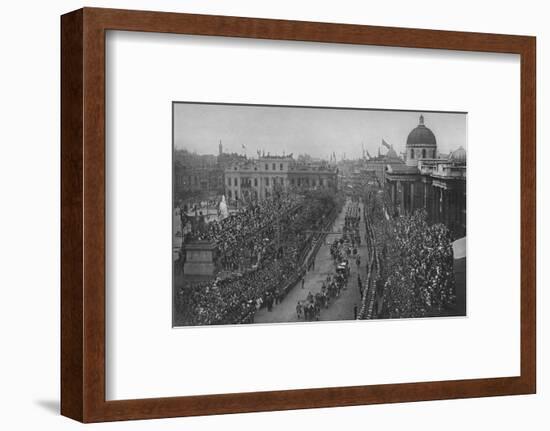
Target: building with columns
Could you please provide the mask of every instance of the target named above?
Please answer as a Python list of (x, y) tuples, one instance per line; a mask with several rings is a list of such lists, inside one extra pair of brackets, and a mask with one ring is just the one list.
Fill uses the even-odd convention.
[(433, 133), (424, 123), (424, 119), (421, 114), (418, 126), (409, 133), (406, 144), (405, 163), (387, 163), (385, 173), (385, 190), (391, 204), (391, 209), (395, 215), (407, 214), (422, 208), (427, 211), (429, 221), (433, 223), (444, 223), (450, 230), (455, 238), (460, 238), (466, 236), (466, 151), (462, 146), (445, 157), (438, 155), (436, 138)]
[(301, 163), (295, 160), (292, 154), (280, 156), (264, 155), (254, 159), (248, 159), (227, 167), (224, 172), (225, 194), (228, 200), (235, 201), (262, 200), (271, 196), (278, 189), (301, 191), (307, 189), (326, 189), (336, 191), (338, 182), (337, 178), (338, 174), (337, 168), (324, 162)]

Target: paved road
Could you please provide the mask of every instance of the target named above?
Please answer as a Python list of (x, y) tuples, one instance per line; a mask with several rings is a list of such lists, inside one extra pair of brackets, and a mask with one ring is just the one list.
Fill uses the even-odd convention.
[[(282, 302), (273, 307), (270, 313), (265, 307), (256, 313), (254, 323), (262, 323), (297, 322), (296, 305), (299, 300), (304, 300), (310, 290), (313, 294), (321, 290), (323, 280), (326, 279), (327, 274), (333, 274), (335, 270), (334, 262), (330, 254), (330, 243), (342, 235), (328, 235), (319, 250), (315, 259), (314, 269), (307, 272), (303, 290), (300, 282), (291, 290)], [(360, 311), (361, 299), (357, 282), (357, 276), (358, 270), (354, 260), (351, 264), (351, 272), (347, 290), (342, 290), (339, 297), (332, 300), (328, 309), (322, 309), (320, 319), (323, 321), (350, 320), (354, 319), (354, 304)], [(367, 248), (364, 239), (365, 231), (363, 219), (360, 224), (362, 243), (358, 251), (361, 256), (361, 265), (359, 269), (362, 280), (365, 280), (365, 265), (367, 261)], [(337, 231), (342, 231), (346, 209), (346, 207), (351, 203), (347, 202), (335, 221), (332, 230)]]

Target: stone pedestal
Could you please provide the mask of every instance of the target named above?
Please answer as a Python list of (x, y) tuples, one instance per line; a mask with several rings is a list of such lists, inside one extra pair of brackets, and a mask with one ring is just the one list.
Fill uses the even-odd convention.
[(215, 259), (216, 261), (216, 245), (207, 241), (198, 241), (189, 243), (184, 246), (185, 258), (184, 271), (184, 275), (193, 275), (210, 276), (214, 275), (216, 268)]

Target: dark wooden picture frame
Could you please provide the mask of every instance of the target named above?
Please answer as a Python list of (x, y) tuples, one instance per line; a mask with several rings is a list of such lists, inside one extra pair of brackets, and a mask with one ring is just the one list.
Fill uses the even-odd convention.
[[(83, 422), (89, 422), (296, 409), (536, 393), (536, 384), (536, 126), (535, 75), (536, 41), (535, 37), (321, 23), (233, 17), (89, 8), (85, 8), (61, 16), (61, 355), (61, 414)], [(521, 63), (521, 376), (511, 377), (325, 388), (110, 401), (106, 401), (105, 363), (105, 35), (107, 30), (118, 30), (316, 42), (520, 54)]]

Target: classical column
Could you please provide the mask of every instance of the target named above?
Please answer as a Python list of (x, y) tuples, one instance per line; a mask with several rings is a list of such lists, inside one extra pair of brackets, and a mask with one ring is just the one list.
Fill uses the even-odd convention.
[(400, 199), (401, 214), (405, 214), (406, 212), (406, 210), (405, 185), (403, 182), (400, 182), (401, 192), (401, 201)]
[(436, 187), (432, 185), (432, 210), (433, 222), (436, 223), (438, 222), (438, 203), (439, 205), (438, 198), (438, 191)]
[(450, 211), (449, 204), (449, 191), (446, 189), (442, 189), (443, 195), (443, 205), (444, 219), (444, 223), (448, 228), (449, 224), (449, 215)]
[(436, 221), (440, 222), (444, 220), (443, 215), (443, 189), (442, 189), (438, 187), (437, 190), (439, 194), (439, 209), (438, 220)]
[(424, 208), (428, 214), (428, 218), (430, 218), (430, 210), (428, 207), (428, 183), (424, 183)]
[(443, 224), (446, 224), (447, 210), (447, 201), (446, 190), (443, 188), (441, 188), (441, 206), (442, 220), (441, 220)]
[(411, 182), (410, 185), (410, 213), (413, 213), (415, 208), (414, 209), (415, 199), (415, 195), (414, 197), (415, 191), (415, 187), (414, 182)]
[(455, 218), (454, 198), (454, 194), (453, 190), (449, 190), (448, 192), (449, 196), (449, 225), (452, 229)]
[(459, 230), (457, 228), (458, 226), (458, 202), (456, 190), (453, 190), (453, 230), (454, 228), (455, 232)]
[(396, 201), (395, 199), (396, 209), (398, 211), (400, 211), (401, 207), (401, 203), (400, 199), (401, 189), (400, 190), (401, 185), (399, 181), (396, 181), (395, 185), (396, 189), (395, 191), (396, 193)]
[(435, 223), (438, 221), (437, 218), (437, 212), (438, 214), (437, 208), (438, 200), (437, 189), (436, 187), (432, 185), (432, 200), (431, 204), (432, 212), (432, 222)]
[(450, 229), (452, 218), (452, 195), (451, 190), (447, 189), (445, 189), (446, 199), (445, 203), (446, 209), (446, 224)]

